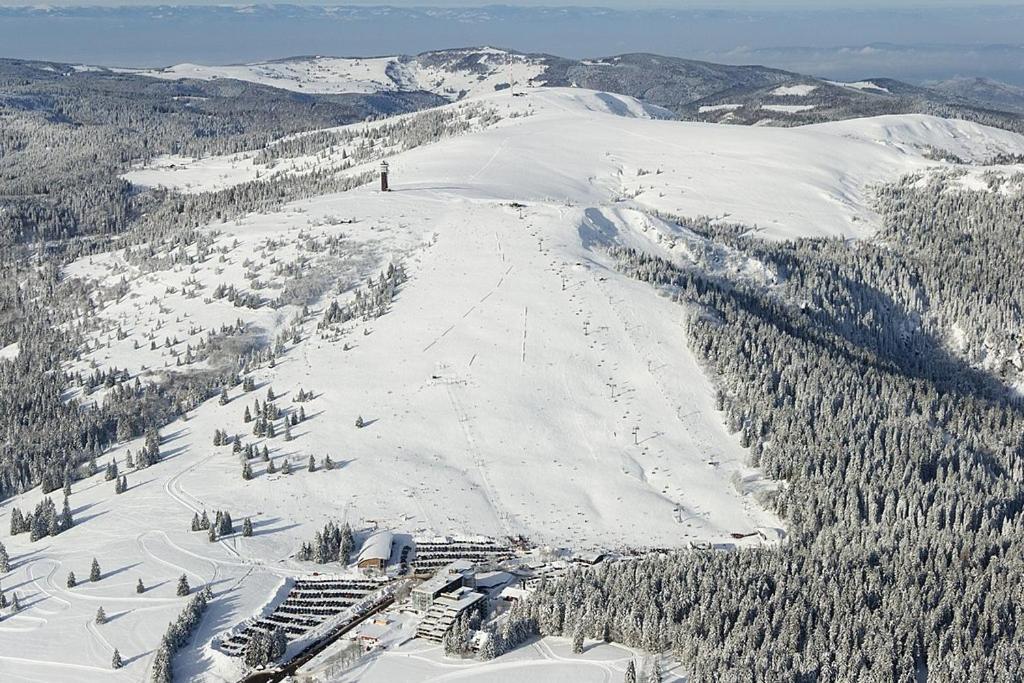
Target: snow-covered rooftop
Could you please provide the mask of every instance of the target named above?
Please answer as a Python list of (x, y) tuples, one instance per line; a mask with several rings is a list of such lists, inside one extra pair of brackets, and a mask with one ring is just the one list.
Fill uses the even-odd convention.
[(381, 560), (385, 562), (389, 561), (392, 552), (393, 538), (392, 532), (385, 530), (378, 530), (369, 535), (364, 541), (361, 547), (357, 558), (357, 562), (362, 562), (372, 560)]

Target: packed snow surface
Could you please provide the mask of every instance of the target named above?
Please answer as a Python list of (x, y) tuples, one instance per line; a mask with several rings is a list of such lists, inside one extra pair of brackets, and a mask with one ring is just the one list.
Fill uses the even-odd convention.
[(804, 105), (769, 104), (763, 104), (760, 108), (770, 111), (784, 113), (797, 113), (812, 110), (817, 106), (812, 104)]
[(707, 105), (703, 105), (699, 107), (699, 113), (703, 113), (719, 111), (733, 111), (742, 107), (742, 104), (728, 103), (723, 104)]
[[(262, 609), (285, 578), (323, 569), (292, 556), (327, 520), (348, 521), (363, 535), (373, 527), (413, 534), (524, 534), (539, 544), (570, 547), (683, 546), (689, 541), (735, 542), (729, 534), (782, 525), (756, 502), (755, 491), (772, 486), (744, 464), (748, 455), (714, 409), (714, 385), (684, 341), (689, 309), (614, 270), (605, 246), (632, 245), (684, 264), (697, 260), (770, 285), (772, 272), (651, 213), (655, 210), (757, 224), (772, 239), (810, 235), (869, 235), (875, 223), (866, 188), (908, 172), (951, 167), (926, 159), (921, 146), (949, 149), (966, 158), (996, 150), (1024, 154), (1024, 138), (980, 126), (923, 116), (888, 117), (784, 130), (661, 121), (659, 113), (630, 98), (573, 89), (480, 97), (505, 117), (496, 124), (391, 156), (392, 193), (371, 186), (290, 203), (275, 211), (215, 224), (214, 251), (202, 261), (144, 272), (117, 252), (82, 258), (66, 268), (64, 276), (92, 279), (124, 294), (99, 301), (92, 315), (101, 322), (74, 369), (87, 373), (117, 367), (148, 381), (191, 366), (177, 364), (211, 332), (241, 321), (248, 341), (270, 343), (295, 324), (273, 366), (263, 362), (252, 374), (257, 389), (230, 388), (226, 405), (213, 398), (161, 430), (163, 461), (128, 475), (129, 491), (116, 496), (101, 469), (113, 457), (124, 467), (128, 448), (138, 454), (141, 438), (121, 444), (100, 459), (100, 473), (74, 484), (70, 500), (77, 526), (55, 538), (4, 537), (14, 565), (2, 588), (18, 592), (25, 610), (0, 622), (0, 673), (5, 680), (143, 681), (161, 635), (186, 602), (174, 593), (178, 575), (213, 589), (216, 597), (191, 642), (173, 661), (182, 681), (235, 681), (239, 667), (209, 645), (212, 639)], [(207, 191), (253, 179), (253, 155), (166, 162), (128, 174), (132, 182)], [(382, 317), (318, 328), (333, 299), (343, 302), (390, 263), (401, 263), (409, 276)], [(308, 419), (292, 428), (293, 439), (256, 437), (242, 415), (273, 388), (276, 404), (289, 414), (303, 408)], [(253, 537), (230, 536), (214, 542), (188, 529), (193, 514), (204, 509), (253, 519)], [(312, 290), (307, 316), (296, 303), (248, 308), (211, 295), (222, 284), (272, 299), (288, 284)], [(242, 480), (239, 456), (212, 441), (218, 428), (268, 451), (279, 472), (254, 459), (252, 480)], [(280, 161), (274, 170), (299, 174), (341, 164), (340, 152)], [(545, 661), (528, 669), (555, 680), (576, 666), (538, 645)], [(371, 667), (367, 680), (398, 680), (410, 665), (398, 656)], [(0, 503), (0, 526), (7, 526), (12, 505), (29, 512), (43, 495), (37, 489)], [(66, 589), (68, 570), (85, 580), (92, 556), (102, 564), (103, 580)], [(622, 655), (605, 649), (613, 661), (590, 668), (602, 680), (620, 673)], [(306, 471), (311, 454), (319, 465), (328, 454), (338, 467)], [(426, 662), (439, 677), (473, 675)], [(127, 662), (122, 671), (109, 670), (115, 646)], [(104, 626), (92, 623), (100, 604), (111, 618)], [(103, 400), (102, 387), (90, 395), (73, 394), (82, 401)], [(315, 398), (295, 403), (300, 388)], [(140, 577), (148, 590), (134, 593)]]
[(869, 81), (844, 82), (836, 81), (826, 81), (829, 83), (837, 86), (850, 88), (858, 90), (865, 90), (887, 93), (891, 92), (886, 88)]
[(781, 86), (772, 90), (769, 94), (776, 96), (806, 96), (816, 90), (818, 86), (813, 84), (797, 84), (795, 85)]

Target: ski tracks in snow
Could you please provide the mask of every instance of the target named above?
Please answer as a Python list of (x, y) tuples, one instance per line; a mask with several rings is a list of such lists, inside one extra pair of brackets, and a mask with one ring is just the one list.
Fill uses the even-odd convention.
[[(204, 583), (211, 583), (217, 578), (219, 561), (189, 551), (173, 543), (165, 532), (158, 530), (142, 532), (136, 537), (136, 541), (141, 550), (149, 557), (159, 563), (170, 567), (187, 575), (191, 575)], [(194, 570), (160, 557), (153, 552), (146, 544), (145, 540), (146, 536), (161, 536), (168, 546), (179, 552), (196, 558), (210, 564), (212, 568), (212, 574), (208, 581), (201, 574)]]
[(527, 343), (528, 321), (528, 306), (524, 306), (523, 319), (523, 331), (522, 338), (521, 361), (524, 365), (526, 362)]
[(171, 477), (165, 482), (163, 487), (168, 496), (193, 513), (199, 513), (202, 508), (201, 502), (196, 498), (185, 492), (180, 483), (181, 478), (199, 466), (204, 464), (213, 458), (216, 454), (213, 454), (195, 462)]
[(462, 430), (467, 443), (468, 451), (476, 466), (485, 496), (489, 503), (506, 536), (514, 536), (513, 527), (518, 525), (513, 517), (500, 502), (496, 489), (491, 482), (487, 472), (487, 464), (484, 460), (477, 445), (477, 441), (473, 434), (471, 419), (456, 395), (456, 384), (446, 383), (445, 388), (457, 420)]
[(504, 150), (507, 144), (508, 138), (503, 138), (501, 142), (488, 159), (468, 180), (472, 182), (476, 181), (494, 162), (497, 158)]
[[(59, 597), (39, 584), (37, 576), (33, 572), (34, 567), (40, 562), (46, 561), (54, 563), (51, 569), (43, 579), (46, 584), (55, 590), (57, 590), (53, 581), (53, 577), (61, 566), (60, 562), (49, 558), (33, 561), (29, 566), (28, 573), (32, 583), (42, 594), (60, 604), (59, 611), (64, 611), (71, 607), (72, 603), (65, 599)], [(59, 613), (56, 611), (48, 611), (37, 607), (36, 610), (42, 614), (47, 615), (53, 615)]]
[[(460, 319), (465, 319), (476, 310), (477, 306), (483, 303), (499, 289), (507, 276), (511, 273), (513, 266), (510, 265), (502, 274), (496, 284), (485, 295), (480, 298), (478, 302), (470, 306), (462, 315)], [(439, 335), (423, 348), (423, 352), (427, 351), (438, 343), (454, 329), (458, 324), (457, 322), (450, 325)]]

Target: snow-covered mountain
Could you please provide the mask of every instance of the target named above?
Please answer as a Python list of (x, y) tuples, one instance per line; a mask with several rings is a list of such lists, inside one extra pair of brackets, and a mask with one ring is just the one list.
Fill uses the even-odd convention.
[(452, 100), (481, 95), (508, 88), (544, 85), (551, 87), (577, 87), (627, 95), (673, 111), (680, 118), (728, 123), (785, 126), (890, 114), (928, 114), (950, 116), (1020, 130), (1019, 109), (992, 96), (992, 88), (925, 88), (886, 78), (841, 82), (760, 66), (735, 66), (648, 54), (632, 54), (577, 60), (542, 54), (526, 54), (490, 47), (432, 51), (414, 56), (403, 55), (362, 58), (311, 56), (227, 66), (180, 64), (160, 69), (122, 71), (164, 79), (236, 79), (309, 94), (427, 92)]
[[(665, 217), (674, 215), (750, 224), (772, 239), (818, 236), (867, 237), (876, 225), (870, 187), (909, 174), (958, 169), (935, 154), (982, 162), (998, 154), (1024, 154), (1024, 136), (980, 125), (920, 115), (878, 117), (795, 128), (741, 127), (669, 120), (666, 110), (632, 97), (580, 88), (538, 87), (543, 76), (528, 59), (513, 64), (517, 90), (499, 88), (508, 65), (502, 52), (463, 54), (480, 68), (433, 67), (426, 61), (283, 62), (224, 71), (162, 71), (157, 77), (248, 78), (288, 88), (424, 88), (457, 100), (440, 110), (290, 136), (259, 150), (203, 158), (163, 157), (124, 176), (138, 188), (171, 187), (198, 202), (222, 190), (244, 197), (257, 179), (294, 177), (310, 185), (334, 173), (365, 181), (387, 159), (392, 192), (368, 183), (346, 192), (332, 191), (203, 224), (194, 243), (168, 242), (80, 257), (61, 273), (95, 283), (96, 300), (79, 322), (85, 341), (74, 369), (86, 375), (118, 369), (148, 381), (214, 368), (217, 348), (275, 350), (275, 356), (251, 356), (251, 389), (236, 385), (161, 429), (163, 461), (130, 474), (129, 490), (114, 496), (101, 468), (140, 452), (144, 439), (126, 440), (104, 454), (99, 473), (71, 484), (77, 525), (42, 545), (20, 533), (6, 543), (16, 563), (4, 586), (17, 586), (36, 607), (0, 622), (0, 666), (13, 680), (51, 671), (53, 681), (142, 680), (167, 623), (181, 608), (168, 574), (225, 591), (176, 662), (178, 674), (199, 681), (237, 680), (240, 666), (210, 643), (261, 609), (287, 579), (310, 571), (293, 554), (329, 518), (411, 534), (526, 535), (541, 545), (592, 548), (635, 546), (679, 547), (691, 542), (759, 543), (730, 536), (783, 525), (759, 503), (758, 494), (775, 486), (746, 464), (746, 451), (716, 409), (714, 384), (685, 341), (690, 310), (618, 272), (605, 246), (635, 246), (684, 266), (727, 272), (763, 288), (776, 285), (777, 273)], [(215, 540), (189, 530), (190, 519), (203, 509), (254, 520), (255, 535)], [(255, 400), (306, 417), (275, 436), (254, 433)], [(249, 479), (231, 445), (214, 445), (220, 430), (269, 455), (248, 459)], [(64, 581), (69, 570), (85, 576), (94, 555), (104, 565), (105, 579), (71, 590)], [(4, 523), (12, 506), (32, 510), (43, 495), (35, 488), (4, 503)], [(133, 656), (119, 673), (108, 672), (113, 645)], [(805, 98), (812, 84), (781, 85), (775, 97)], [(112, 387), (71, 391), (81, 401), (102, 401)], [(114, 617), (100, 630), (91, 620), (100, 604)], [(384, 305), (363, 303), (387, 290)], [(141, 596), (133, 592), (139, 578), (150, 588)]]
[(162, 69), (130, 71), (137, 74), (165, 79), (237, 79), (298, 92), (315, 94), (392, 92), (401, 91), (428, 91), (453, 100), (468, 96), (484, 94), (516, 84), (534, 84), (546, 69), (545, 58), (485, 47), (424, 53), (415, 57), (393, 56), (354, 58), (311, 56), (240, 65), (212, 66), (181, 64)]
[[(971, 123), (920, 115), (879, 117), (784, 129), (765, 127), (731, 127), (667, 120), (672, 114), (629, 97), (594, 91), (540, 87), (524, 90), (521, 98), (505, 92), (465, 101), (462, 106), (487, 108), (505, 119), (481, 130), (390, 158), (393, 176), (407, 189), (438, 186), (438, 192), (489, 201), (559, 202), (585, 206), (610, 203), (679, 216), (711, 216), (756, 227), (762, 235), (779, 239), (804, 236), (868, 236), (876, 226), (870, 195), (870, 186), (942, 164), (934, 160), (936, 150), (980, 163), (999, 154), (1023, 152), (1020, 135)], [(229, 187), (275, 173), (307, 174), (351, 163), (344, 147), (323, 152), (267, 161), (257, 152), (195, 160), (167, 157), (125, 175), (135, 184), (195, 192)], [(415, 113), (397, 120), (412, 120)], [(375, 170), (373, 162), (362, 169)]]
[(1024, 87), (987, 78), (975, 77), (960, 77), (929, 84), (931, 89), (962, 100), (975, 103), (995, 109), (1009, 111), (1024, 114)]

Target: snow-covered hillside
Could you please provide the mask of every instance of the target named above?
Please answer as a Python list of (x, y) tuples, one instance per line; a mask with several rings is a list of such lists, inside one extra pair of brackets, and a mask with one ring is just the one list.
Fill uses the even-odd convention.
[[(393, 176), (403, 189), (436, 188), (434, 193), (486, 200), (554, 201), (579, 205), (616, 204), (686, 216), (706, 215), (755, 226), (767, 237), (832, 236), (864, 237), (877, 228), (877, 217), (871, 207), (871, 187), (910, 173), (945, 165), (934, 159), (936, 151), (952, 153), (962, 159), (981, 162), (999, 153), (1024, 153), (1024, 136), (972, 123), (921, 115), (885, 116), (793, 128), (741, 127), (665, 120), (667, 112), (627, 97), (577, 89), (530, 89), (524, 98), (497, 93), (473, 102), (490, 106), (505, 119), (485, 130), (412, 151), (393, 159)], [(275, 161), (274, 166), (259, 166), (252, 153), (199, 160), (163, 159), (153, 166), (127, 174), (130, 181), (146, 185), (163, 185), (186, 191), (237, 184), (273, 172), (309, 172), (343, 164), (342, 149), (317, 156)]]
[(429, 91), (453, 100), (468, 96), (488, 94), (515, 84), (521, 86), (533, 83), (545, 70), (541, 61), (524, 55), (487, 47), (431, 53), (413, 57), (390, 56), (361, 58), (325, 57), (320, 56), (236, 65), (214, 65), (180, 64), (161, 69), (135, 70), (130, 72), (163, 79), (194, 79), (207, 80), (226, 78), (241, 80), (298, 92), (323, 94), (328, 93), (365, 93), (418, 90)]
[[(312, 570), (291, 556), (328, 519), (415, 533), (524, 534), (540, 544), (586, 548), (633, 546), (680, 547), (691, 541), (735, 542), (730, 535), (781, 524), (757, 503), (756, 492), (773, 486), (745, 465), (746, 452), (715, 410), (713, 385), (684, 341), (688, 309), (615, 271), (604, 246), (632, 245), (677, 261), (729, 269), (770, 285), (773, 274), (654, 214), (707, 215), (758, 225), (768, 237), (871, 234), (870, 186), (907, 173), (951, 166), (931, 160), (930, 147), (963, 156), (1024, 152), (1024, 138), (975, 125), (912, 115), (791, 129), (742, 128), (661, 120), (662, 112), (625, 97), (575, 89), (544, 89), (515, 98), (504, 92), (450, 106), (479, 122), (437, 141), (381, 151), (365, 144), (346, 173), (371, 170), (387, 155), (393, 192), (381, 193), (373, 186), (296, 201), (276, 210), (208, 225), (209, 243), (198, 260), (196, 246), (162, 248), (140, 260), (118, 252), (79, 259), (64, 274), (105, 284), (77, 370), (87, 373), (116, 367), (147, 380), (209, 366), (217, 359), (187, 362), (215, 331), (233, 343), (278, 346), (280, 354), (252, 370), (253, 390), (231, 387), (224, 402), (213, 398), (161, 430), (163, 461), (129, 475), (129, 491), (115, 496), (101, 472), (71, 487), (76, 527), (31, 544), (24, 533), (4, 540), (15, 562), (2, 587), (19, 593), (27, 609), (0, 622), (0, 671), (10, 680), (142, 680), (164, 628), (185, 603), (173, 593), (179, 574), (219, 595), (175, 665), (192, 681), (236, 680), (238, 664), (208, 647), (211, 639), (257, 612), (286, 578)], [(132, 182), (206, 192), (277, 173), (303, 175), (344, 166), (354, 150), (330, 147), (261, 163), (256, 153), (198, 160), (169, 159), (127, 175)], [(382, 316), (323, 324), (332, 300), (344, 305), (377, 282), (391, 263), (408, 274)], [(192, 515), (204, 509), (253, 519), (255, 534), (213, 541), (188, 529)], [(258, 400), (307, 417), (286, 436), (256, 436), (242, 415)], [(217, 429), (268, 452), (269, 462), (253, 458), (248, 481), (231, 446), (214, 446)], [(6, 525), (12, 505), (30, 511), (41, 498), (38, 488), (0, 505), (0, 525)], [(95, 555), (105, 570), (100, 582), (65, 588), (69, 569), (84, 578)], [(108, 455), (122, 464), (143, 445), (141, 439), (121, 444)], [(120, 672), (108, 671), (114, 646), (128, 663)], [(100, 604), (112, 618), (102, 627), (91, 622)], [(375, 123), (349, 129), (358, 143)], [(102, 400), (105, 389), (98, 388), (80, 400)], [(498, 121), (473, 107), (491, 108)], [(135, 594), (139, 577), (149, 590)], [(325, 455), (338, 466), (323, 470)]]

